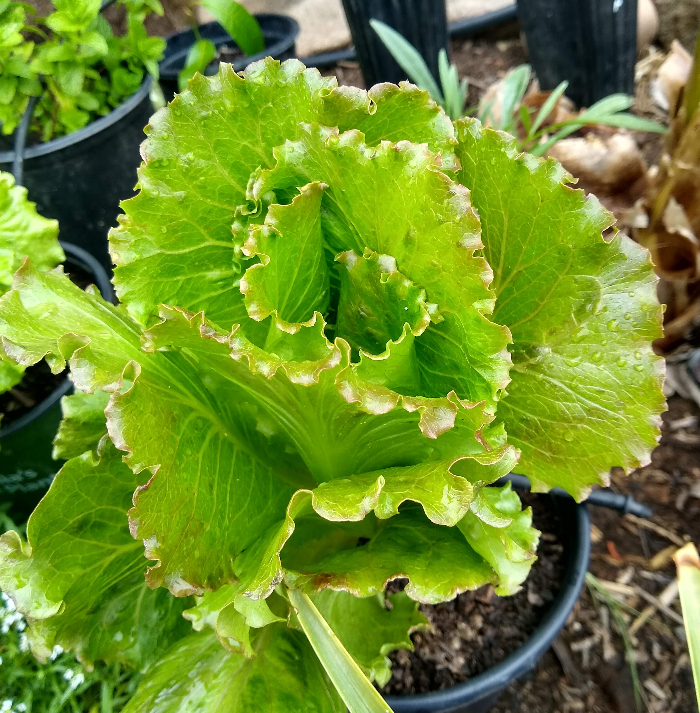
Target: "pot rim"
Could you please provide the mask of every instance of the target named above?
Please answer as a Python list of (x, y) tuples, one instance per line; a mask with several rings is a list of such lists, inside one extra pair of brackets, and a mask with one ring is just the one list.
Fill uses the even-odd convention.
[[(569, 615), (579, 597), (584, 584), (591, 550), (590, 535), (590, 516), (586, 505), (570, 502), (576, 513), (576, 521), (571, 532), (571, 550), (562, 579), (562, 586), (555, 600), (542, 619), (540, 625), (525, 643), (493, 667), (464, 682), (440, 691), (404, 696), (385, 696), (386, 703), (397, 713), (424, 713), (429, 710), (438, 713), (447, 713), (454, 710), (461, 710), (460, 706), (475, 704), (491, 695), (495, 694), (533, 668), (564, 626)], [(555, 494), (550, 497), (558, 497), (565, 501), (564, 497)]]
[[(295, 43), (300, 31), (300, 27), (297, 21), (290, 16), (276, 13), (257, 13), (253, 16), (260, 21), (272, 19), (281, 21), (287, 25), (284, 36), (270, 47), (266, 47), (264, 51), (251, 56), (245, 56), (233, 62), (234, 70), (238, 71), (243, 69), (254, 62), (269, 56), (273, 57), (286, 51)], [(159, 64), (160, 78), (167, 81), (176, 81), (180, 70), (169, 69), (169, 66), (186, 55), (191, 45), (163, 58)], [(217, 46), (228, 41), (236, 43), (216, 20), (198, 25), (199, 30), (206, 27), (217, 26), (221, 28), (222, 38), (212, 40)], [(167, 37), (166, 41), (192, 33), (194, 39), (193, 29), (183, 29)], [(264, 37), (266, 33), (264, 27), (261, 27)]]
[[(60, 241), (66, 256), (65, 262), (71, 262), (92, 273), (95, 283), (104, 299), (110, 302), (114, 302), (114, 296), (109, 278), (99, 261), (82, 248), (67, 242)], [(10, 437), (38, 419), (55, 406), (59, 400), (73, 390), (73, 382), (66, 376), (57, 387), (44, 399), (25, 414), (5, 428), (0, 428), (0, 441), (4, 438)]]
[[(111, 127), (129, 114), (149, 95), (153, 80), (151, 75), (147, 74), (138, 90), (108, 114), (95, 120), (79, 130), (47, 142), (25, 147), (24, 160), (26, 161), (60, 151), (90, 138)], [(14, 150), (0, 152), (0, 164), (11, 164), (14, 159)]]

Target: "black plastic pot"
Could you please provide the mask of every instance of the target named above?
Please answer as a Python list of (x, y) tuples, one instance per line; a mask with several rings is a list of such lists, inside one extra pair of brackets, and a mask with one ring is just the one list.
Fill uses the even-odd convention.
[[(39, 213), (46, 217), (58, 219), (62, 234), (71, 236), (76, 243), (94, 256), (110, 271), (112, 263), (109, 256), (107, 236), (110, 228), (116, 225), (120, 201), (132, 196), (137, 179), (137, 168), (141, 162), (139, 147), (144, 138), (144, 129), (153, 111), (149, 96), (152, 81), (149, 76), (138, 91), (112, 112), (74, 133), (45, 143), (26, 147), (24, 157), (24, 173), (22, 182), (28, 190), (28, 198), (36, 203)], [(0, 151), (0, 170), (10, 172), (14, 156), (14, 151)]]
[(565, 79), (570, 83), (566, 93), (578, 106), (588, 106), (612, 93), (634, 94), (634, 71), (637, 49), (637, 0), (518, 0), (518, 11), (521, 27), (526, 37), (531, 64), (543, 89), (553, 89)]
[[(60, 399), (72, 391), (72, 384), (67, 377), (52, 393), (29, 412), (0, 431), (0, 502), (9, 500), (12, 504), (10, 515), (18, 521), (26, 519), (48, 488), (61, 463), (52, 459), (52, 444), (61, 418)], [(66, 256), (65, 264), (68, 268), (77, 267), (92, 275), (94, 282), (106, 300), (114, 302), (114, 293), (107, 273), (100, 263), (86, 251), (69, 243), (61, 242)]]
[[(255, 16), (259, 23), (263, 34), (266, 49), (257, 55), (243, 56), (232, 62), (234, 69), (239, 72), (252, 63), (268, 56), (281, 61), (296, 57), (295, 44), (299, 31), (299, 24), (291, 17), (273, 14), (259, 14)], [(178, 32), (168, 37), (164, 58), (159, 65), (161, 86), (168, 101), (178, 90), (178, 74), (184, 68), (187, 54), (196, 39), (194, 31), (191, 29)], [(220, 24), (214, 21), (199, 26), (198, 31), (201, 37), (209, 40), (218, 48), (226, 45), (232, 48), (237, 48), (237, 44)], [(214, 59), (205, 70), (205, 74), (212, 75), (218, 71), (218, 61)]]
[(584, 583), (590, 556), (590, 519), (586, 505), (577, 505), (571, 498), (547, 495), (558, 514), (562, 528), (563, 542), (566, 559), (564, 576), (559, 593), (537, 629), (525, 644), (491, 669), (465, 682), (439, 692), (401, 697), (386, 697), (387, 702), (395, 713), (485, 713), (494, 705), (506, 687), (532, 669), (562, 629), (579, 596)]
[(418, 50), (435, 78), (439, 76), (438, 65), (438, 52), (448, 46), (448, 33), (445, 0), (342, 0), (357, 56), (365, 82), (368, 87), (381, 82), (397, 83), (408, 78), (405, 72), (395, 61), (379, 37), (369, 24), (370, 19), (378, 19), (396, 30)]

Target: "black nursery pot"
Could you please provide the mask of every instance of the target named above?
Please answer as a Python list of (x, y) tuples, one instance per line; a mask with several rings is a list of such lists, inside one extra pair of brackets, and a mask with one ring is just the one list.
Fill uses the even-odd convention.
[(521, 27), (526, 37), (530, 59), (542, 89), (551, 90), (564, 80), (570, 82), (566, 93), (578, 106), (588, 106), (613, 93), (634, 94), (634, 71), (637, 49), (637, 0), (518, 0), (517, 5)]
[(435, 78), (439, 77), (438, 62), (439, 50), (448, 47), (448, 32), (445, 0), (342, 0), (357, 55), (365, 82), (368, 87), (381, 82), (397, 83), (408, 78), (405, 71), (398, 65), (368, 22), (372, 19), (380, 20), (397, 31), (417, 49)]
[[(235, 71), (241, 71), (251, 63), (269, 56), (280, 61), (296, 57), (295, 43), (300, 29), (298, 23), (291, 17), (273, 14), (258, 14), (254, 16), (260, 25), (265, 43), (265, 50), (261, 53), (250, 56), (243, 55), (235, 59), (232, 64)], [(178, 32), (168, 37), (164, 58), (159, 65), (160, 82), (167, 100), (171, 100), (174, 94), (178, 92), (178, 75), (185, 65), (187, 53), (196, 40), (194, 31), (191, 29)], [(237, 44), (218, 22), (213, 21), (199, 26), (198, 31), (201, 37), (211, 41), (219, 50), (223, 45), (237, 50)], [(219, 60), (213, 60), (206, 69), (204, 74), (211, 75), (218, 71)]]
[[(52, 446), (61, 418), (60, 399), (72, 391), (73, 385), (66, 377), (53, 392), (22, 417), (0, 430), (0, 501), (9, 501), (13, 504), (10, 513), (14, 520), (21, 521), (26, 519), (48, 488), (61, 463), (52, 459)], [(91, 275), (94, 283), (106, 300), (114, 302), (114, 295), (108, 274), (97, 259), (81, 248), (69, 243), (60, 242), (66, 256), (65, 264), (67, 268), (76, 267)]]
[(540, 658), (546, 651), (562, 629), (579, 596), (584, 583), (590, 556), (590, 519), (586, 505), (578, 505), (568, 497), (548, 495), (552, 507), (556, 509), (561, 524), (565, 558), (565, 570), (559, 593), (536, 630), (526, 643), (495, 666), (465, 682), (439, 692), (401, 697), (386, 697), (387, 702), (395, 713), (485, 713), (491, 709), (507, 686), (534, 668)]
[[(25, 151), (23, 183), (27, 189), (29, 199), (36, 203), (38, 212), (45, 217), (57, 219), (62, 234), (71, 236), (77, 244), (98, 259), (107, 270), (112, 271), (107, 238), (109, 229), (116, 225), (120, 201), (134, 195), (137, 178), (137, 169), (141, 162), (139, 147), (144, 138), (144, 129), (153, 111), (149, 96), (152, 80), (149, 75), (139, 90), (109, 114), (66, 136), (45, 143), (27, 147)], [(2, 151), (0, 155), (0, 170), (10, 172), (14, 155), (13, 151)]]

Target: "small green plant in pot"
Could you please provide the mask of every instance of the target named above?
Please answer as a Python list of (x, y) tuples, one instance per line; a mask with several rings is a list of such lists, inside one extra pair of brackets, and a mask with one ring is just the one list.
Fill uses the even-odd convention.
[[(518, 151), (527, 151), (536, 156), (544, 156), (554, 144), (586, 126), (604, 125), (649, 132), (664, 133), (666, 127), (626, 112), (634, 103), (634, 97), (621, 94), (613, 94), (600, 100), (588, 108), (563, 120), (556, 120), (556, 108), (568, 86), (568, 82), (564, 81), (551, 91), (539, 107), (529, 107), (524, 100), (532, 78), (530, 65), (521, 65), (511, 70), (498, 85), (496, 95), (489, 101), (484, 97), (479, 107), (470, 111), (464, 108), (469, 84), (466, 78), (459, 80), (456, 66), (450, 63), (445, 50), (441, 50), (438, 57), (439, 83), (435, 81), (422, 56), (400, 33), (378, 20), (371, 20), (370, 24), (397, 62), (416, 85), (426, 90), (453, 120), (474, 112), (481, 122), (491, 124), (516, 137)], [(497, 116), (493, 116), (494, 104), (498, 105)]]
[[(511, 487), (487, 487), (517, 466), (541, 492), (558, 485), (580, 499), (614, 467), (633, 468), (646, 463), (659, 435), (663, 363), (650, 349), (662, 321), (649, 255), (625, 236), (601, 237), (614, 221), (596, 200), (567, 186), (568, 178), (556, 162), (518, 154), (510, 137), (467, 118), (453, 124), (432, 99), (412, 85), (346, 88), (293, 60), (281, 65), (267, 58), (238, 75), (226, 64), (215, 77), (195, 76), (186, 91), (153, 117), (142, 150), (139, 191), (110, 237), (120, 308), (78, 290), (60, 274), (39, 272), (26, 261), (0, 305), (0, 334), (9, 356), (25, 365), (46, 358), (55, 371), (69, 364), (78, 393), (68, 398), (56, 448), (68, 460), (28, 523), (26, 540), (12, 531), (0, 538), (0, 585), (29, 619), (30, 643), (40, 658), (58, 643), (87, 662), (102, 660), (150, 668), (126, 711), (387, 711), (369, 680), (388, 681), (390, 649), (410, 646), (409, 631), (424, 623), (416, 603), (438, 603), (490, 582), (502, 596), (518, 590), (535, 558), (538, 534)], [(404, 592), (386, 596), (386, 584), (399, 577), (408, 579)]]
[[(216, 20), (228, 33), (245, 55), (251, 56), (264, 51), (265, 43), (260, 25), (254, 16), (247, 11), (244, 6), (234, 0), (204, 0), (200, 4), (204, 9), (211, 13)], [(188, 82), (197, 72), (204, 74), (207, 67), (217, 55), (217, 47), (211, 40), (201, 37), (195, 24), (193, 28), (197, 41), (190, 47), (185, 60), (185, 65), (178, 75), (178, 84), (181, 91), (186, 88)]]
[(3, 0), (0, 4), (0, 120), (3, 135), (15, 132), (32, 97), (39, 98), (33, 113), (31, 127), (44, 142), (79, 130), (98, 117), (106, 115), (139, 89), (147, 72), (158, 77), (158, 63), (165, 45), (163, 38), (148, 37), (143, 23), (147, 15), (154, 11), (162, 15), (163, 10), (158, 0), (119, 0), (126, 9), (127, 33), (121, 37), (115, 36), (106, 20), (100, 14), (101, 0), (54, 0), (54, 12), (43, 18), (35, 18), (31, 7), (15, 0)]

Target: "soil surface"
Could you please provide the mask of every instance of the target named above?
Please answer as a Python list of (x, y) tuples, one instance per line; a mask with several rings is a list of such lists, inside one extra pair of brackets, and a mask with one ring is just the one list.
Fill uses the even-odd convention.
[(392, 679), (381, 691), (388, 695), (405, 695), (440, 690), (466, 680), (492, 667), (524, 643), (535, 630), (557, 594), (563, 575), (564, 560), (557, 517), (548, 502), (550, 497), (520, 493), (524, 504), (533, 507), (533, 524), (543, 532), (537, 558), (527, 582), (518, 594), (510, 597), (497, 597), (491, 585), (459, 595), (455, 600), (434, 606), (422, 604), (421, 609), (431, 624), (431, 630), (413, 634), (415, 650), (411, 652), (403, 650), (392, 653)]
[[(52, 374), (44, 359), (42, 361), (26, 369), (21, 382), (10, 390), (0, 395), (0, 402), (1, 426), (6, 427), (23, 416), (55, 390), (65, 378), (65, 373)], [(72, 282), (83, 289), (94, 282), (92, 275), (76, 265), (65, 265), (65, 269)]]

